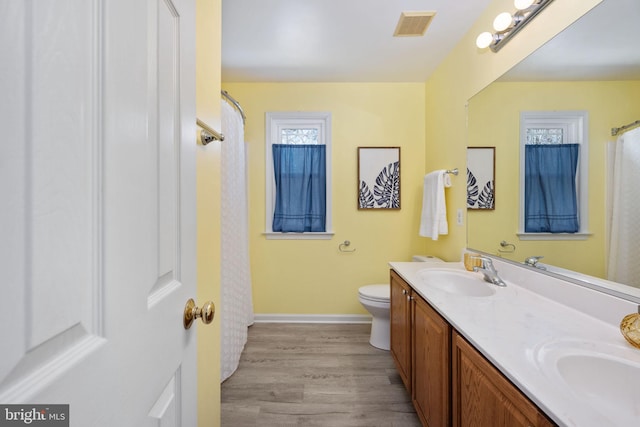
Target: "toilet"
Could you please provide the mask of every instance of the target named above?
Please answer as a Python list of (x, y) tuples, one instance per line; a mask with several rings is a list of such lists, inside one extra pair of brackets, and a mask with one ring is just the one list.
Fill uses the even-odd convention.
[[(372, 318), (370, 339), (369, 341), (372, 346), (384, 350), (390, 350), (390, 325), (389, 321), (390, 313), (390, 284), (376, 284), (361, 286), (358, 291), (359, 301), (367, 311), (371, 314)], [(413, 256), (411, 261), (418, 262), (444, 262), (440, 259), (432, 256)]]

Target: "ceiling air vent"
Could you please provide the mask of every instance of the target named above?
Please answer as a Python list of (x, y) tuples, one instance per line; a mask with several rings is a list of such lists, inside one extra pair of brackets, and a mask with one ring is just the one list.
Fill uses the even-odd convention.
[(426, 12), (402, 12), (394, 33), (394, 37), (416, 37), (423, 36), (436, 13), (437, 12), (431, 11)]

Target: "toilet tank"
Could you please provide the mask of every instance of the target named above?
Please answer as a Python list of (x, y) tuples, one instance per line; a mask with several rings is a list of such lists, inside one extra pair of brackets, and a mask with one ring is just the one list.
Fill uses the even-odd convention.
[(415, 255), (411, 258), (413, 262), (443, 262), (443, 260), (437, 257), (436, 257), (429, 255)]

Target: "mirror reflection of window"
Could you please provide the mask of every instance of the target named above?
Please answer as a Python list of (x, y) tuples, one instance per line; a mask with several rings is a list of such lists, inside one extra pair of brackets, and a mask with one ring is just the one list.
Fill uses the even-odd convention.
[(531, 127), (533, 128), (526, 127), (526, 144), (529, 145), (554, 144), (561, 144), (565, 142), (564, 137), (564, 130), (562, 127), (554, 128), (539, 128)]
[(520, 149), (521, 153), (520, 218), (520, 238), (525, 239), (547, 239), (586, 238), (580, 233), (585, 231), (587, 218), (586, 203), (587, 173), (579, 165), (587, 165), (587, 153), (586, 132), (587, 112), (550, 111), (548, 112), (521, 112)]

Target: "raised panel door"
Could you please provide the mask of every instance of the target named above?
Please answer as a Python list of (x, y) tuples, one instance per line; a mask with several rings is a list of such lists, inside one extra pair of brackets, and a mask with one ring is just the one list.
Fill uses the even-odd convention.
[(411, 289), (398, 274), (391, 270), (390, 275), (391, 296), (390, 311), (390, 350), (398, 371), (407, 390), (411, 392), (411, 306), (410, 302), (411, 294)]
[(0, 404), (70, 404), (70, 426), (196, 426), (195, 330), (184, 330), (181, 319), (185, 301), (196, 294), (195, 253), (195, 0), (44, 0), (35, 2), (7, 1), (0, 3), (0, 50), (4, 53), (0, 82), (0, 122), (5, 143), (0, 144), (0, 193), (2, 197), (0, 262), (5, 276), (0, 292)]
[(413, 392), (412, 397), (416, 410), (424, 425), (432, 427), (451, 425), (450, 408), (450, 382), (451, 362), (450, 358), (451, 338), (451, 326), (434, 309), (419, 296), (414, 295), (413, 320), (412, 351)]

